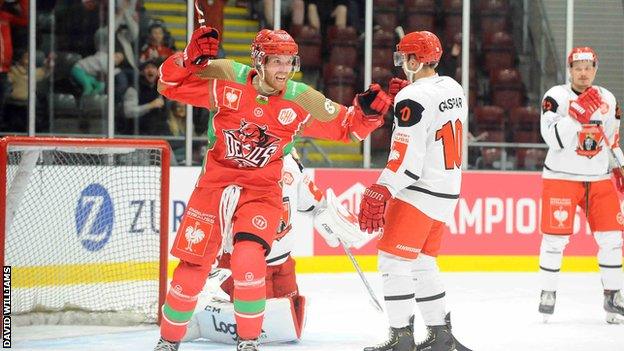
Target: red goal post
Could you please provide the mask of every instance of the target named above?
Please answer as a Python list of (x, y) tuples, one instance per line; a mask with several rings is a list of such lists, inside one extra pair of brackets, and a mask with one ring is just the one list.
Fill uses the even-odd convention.
[(3, 266), (11, 266), (12, 301), (11, 314), (14, 325), (50, 323), (110, 324), (114, 325), (158, 322), (166, 293), (167, 275), (170, 147), (167, 142), (160, 140), (6, 137), (0, 140), (0, 232), (0, 254)]

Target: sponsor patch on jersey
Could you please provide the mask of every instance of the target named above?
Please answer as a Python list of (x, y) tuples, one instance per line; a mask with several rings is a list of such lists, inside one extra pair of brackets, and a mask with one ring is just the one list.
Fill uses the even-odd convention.
[(327, 98), (325, 101), (324, 106), (325, 110), (330, 114), (334, 114), (336, 111), (336, 109), (332, 101), (333, 100), (331, 100)]
[(422, 114), (424, 111), (424, 107), (419, 103), (410, 99), (406, 99), (398, 102), (395, 107), (394, 112), (399, 127), (407, 127), (412, 126), (418, 123), (422, 118)]
[(603, 139), (603, 134), (600, 126), (593, 124), (585, 124), (580, 132), (578, 132), (577, 147), (576, 151), (578, 155), (586, 157), (590, 159), (595, 156), (602, 151), (601, 143)]
[(291, 108), (284, 108), (286, 109), (281, 109), (278, 115), (278, 119), (282, 125), (287, 125), (291, 123), (296, 119), (297, 115), (295, 111)]
[(600, 106), (600, 113), (603, 114), (607, 114), (609, 111), (609, 106), (606, 102), (602, 102)]
[(228, 108), (235, 110), (239, 109), (242, 94), (242, 90), (238, 89), (229, 86), (225, 86), (223, 94), (223, 105)]
[(252, 225), (258, 229), (261, 230), (265, 230), (267, 227), (267, 220), (261, 215), (257, 215), (252, 218)]
[(262, 117), (264, 113), (263, 109), (259, 107), (256, 107), (253, 111), (254, 116), (260, 118), (258, 117)]
[(396, 173), (400, 167), (404, 159), (407, 149), (408, 144), (395, 139), (392, 144), (386, 168)]
[(552, 112), (556, 112), (558, 108), (558, 104), (555, 99), (549, 96), (547, 96), (543, 99), (542, 104), (542, 111), (545, 112), (549, 111)]
[(290, 185), (293, 183), (294, 179), (293, 175), (289, 171), (285, 171), (283, 175), (283, 180), (284, 184), (289, 185)]
[(572, 229), (572, 220), (573, 216), (572, 207), (572, 203), (571, 199), (567, 198), (550, 198), (550, 224), (551, 228), (566, 229)]

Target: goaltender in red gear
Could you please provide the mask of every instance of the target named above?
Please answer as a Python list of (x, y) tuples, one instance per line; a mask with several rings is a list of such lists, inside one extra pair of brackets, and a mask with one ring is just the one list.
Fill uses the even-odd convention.
[(299, 68), (298, 46), (286, 31), (261, 30), (251, 45), (253, 68), (228, 59), (213, 59), (218, 51), (219, 35), (212, 27), (202, 27), (195, 30), (183, 54), (174, 54), (165, 61), (160, 69), (159, 91), (167, 98), (216, 111), (208, 127), (208, 146), (203, 171), (192, 194), (171, 251), (181, 261), (174, 271), (173, 278), (163, 309), (160, 340), (155, 350), (176, 349), (183, 336), (209, 272), (217, 256), (227, 247), (231, 253), (232, 276), (234, 281), (233, 303), (236, 317), (239, 348), (257, 350), (257, 339), (260, 335), (266, 300), (265, 276), (266, 264), (264, 258), (269, 252), (282, 215), (282, 201), (280, 184), (283, 156), (289, 153), (295, 136), (312, 120), (329, 121), (336, 119), (342, 123), (355, 123), (369, 119), (376, 125), (389, 108), (390, 98), (377, 85), (373, 85), (365, 92), (356, 96), (354, 106), (348, 107), (335, 103), (305, 84), (292, 81), (292, 76)]

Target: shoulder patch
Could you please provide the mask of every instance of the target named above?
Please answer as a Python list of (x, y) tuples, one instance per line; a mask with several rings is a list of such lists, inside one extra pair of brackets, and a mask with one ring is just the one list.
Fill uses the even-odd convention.
[(558, 104), (555, 99), (549, 96), (547, 96), (543, 99), (542, 104), (542, 111), (543, 113), (548, 111), (552, 112), (556, 112), (558, 108)]
[(286, 90), (284, 93), (283, 98), (288, 100), (292, 100), (305, 91), (308, 90), (308, 86), (306, 84), (298, 82), (292, 80), (288, 80), (286, 86)]
[(422, 114), (425, 110), (423, 106), (419, 103), (415, 101), (409, 99), (405, 99), (398, 102), (394, 110), (394, 114), (397, 119), (398, 127), (407, 127), (412, 126), (420, 122), (422, 118)]
[(241, 84), (245, 84), (247, 79), (247, 76), (251, 69), (252, 68), (248, 66), (235, 61), (232, 61), (232, 68), (234, 72), (235, 76), (235, 80), (236, 82)]

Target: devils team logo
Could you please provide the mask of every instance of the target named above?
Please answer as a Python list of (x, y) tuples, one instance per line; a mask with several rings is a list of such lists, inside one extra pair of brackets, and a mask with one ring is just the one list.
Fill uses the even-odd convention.
[(248, 123), (243, 118), (239, 129), (223, 130), (226, 143), (226, 152), (225, 159), (233, 160), (239, 163), (239, 167), (264, 167), (269, 161), (272, 155), (278, 150), (280, 138), (277, 137), (267, 132), (268, 126), (260, 126), (254, 123)]
[(583, 129), (578, 133), (578, 140), (577, 147), (576, 151), (578, 155), (587, 157), (591, 159), (593, 157), (600, 153), (602, 149), (601, 143), (603, 138), (603, 134), (601, 130), (600, 131), (600, 126), (591, 124), (593, 125), (583, 125)]

